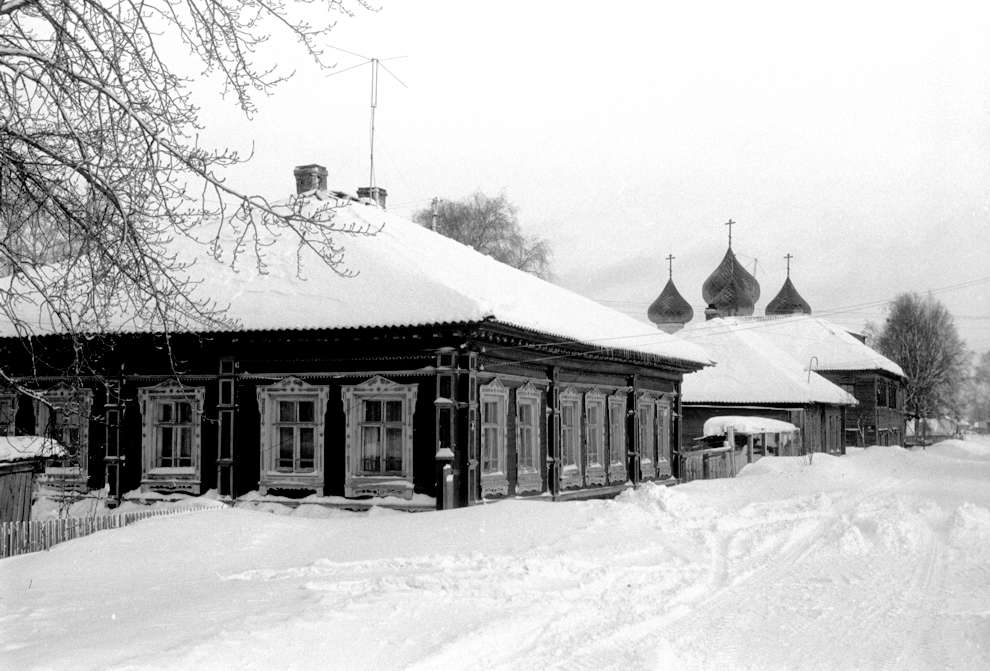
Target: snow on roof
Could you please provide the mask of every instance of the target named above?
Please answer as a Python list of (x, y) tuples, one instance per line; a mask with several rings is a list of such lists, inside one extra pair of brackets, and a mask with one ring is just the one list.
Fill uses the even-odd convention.
[(0, 436), (0, 462), (7, 462), (57, 456), (65, 453), (64, 447), (53, 439), (36, 436)]
[[(197, 294), (230, 306), (227, 314), (242, 330), (376, 327), (478, 322), (490, 320), (586, 344), (653, 355), (697, 365), (712, 363), (705, 350), (575, 293), (504, 264), (455, 241), (388, 212), (371, 203), (340, 200), (334, 224), (376, 230), (375, 236), (337, 234), (334, 241), (344, 248), (344, 266), (358, 275), (343, 279), (308, 249), (301, 249), (289, 232), (267, 241), (273, 244), (262, 249), (267, 272), (262, 275), (246, 255), (231, 269), (233, 243), (227, 245), (220, 260), (210, 254), (206, 244), (215, 233), (215, 226), (192, 234), (197, 240), (178, 238), (171, 244), (182, 259), (198, 259), (189, 276), (201, 281)], [(39, 332), (53, 332), (48, 319), (40, 318), (34, 305), (35, 314), (29, 320)], [(128, 317), (120, 318), (121, 330), (155, 331), (152, 326), (135, 329)], [(7, 320), (0, 322), (0, 337), (17, 335)], [(335, 197), (322, 191), (311, 199), (310, 208), (327, 204), (319, 199)], [(194, 325), (184, 330), (218, 330)]]
[(816, 373), (808, 371), (798, 360), (763, 337), (761, 332), (728, 319), (713, 319), (708, 321), (691, 324), (678, 333), (687, 340), (701, 346), (715, 358), (717, 365), (684, 376), (682, 387), (682, 400), (686, 403), (785, 403), (796, 404), (819, 403), (846, 405), (856, 405), (855, 397)]
[(748, 318), (732, 317), (727, 319), (735, 321), (744, 328), (753, 330), (813, 370), (881, 370), (904, 378), (904, 372), (899, 365), (882, 355), (852, 335), (844, 328), (822, 318), (810, 315), (795, 315), (783, 317), (752, 317)]
[(716, 416), (705, 421), (703, 428), (703, 437), (725, 435), (730, 427), (735, 433), (746, 434), (775, 433), (791, 432), (799, 430), (796, 426), (788, 422), (768, 418), (749, 416)]

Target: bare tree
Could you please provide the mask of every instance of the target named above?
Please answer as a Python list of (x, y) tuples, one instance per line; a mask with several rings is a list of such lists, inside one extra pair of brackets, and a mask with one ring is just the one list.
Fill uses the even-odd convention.
[(958, 335), (952, 316), (943, 304), (930, 295), (923, 297), (914, 293), (905, 293), (896, 297), (889, 307), (888, 317), (876, 337), (876, 349), (902, 366), (907, 377), (905, 407), (917, 417), (929, 417), (940, 414), (959, 415), (961, 385), (965, 377), (969, 357), (965, 344)]
[(550, 277), (550, 247), (546, 240), (536, 237), (524, 235), (520, 230), (516, 209), (503, 194), (493, 198), (479, 192), (461, 201), (451, 201), (441, 200), (436, 203), (436, 212), (431, 208), (421, 210), (414, 215), (414, 221), (429, 228), (435, 224), (437, 232), (463, 243), (504, 263), (546, 279)]
[[(349, 13), (348, 1), (362, 6), (365, 0), (0, 0), (0, 268), (0, 317), (5, 317), (4, 332), (25, 336), (47, 331), (72, 335), (127, 327), (120, 319), (165, 333), (181, 324), (225, 325), (224, 307), (198, 295), (188, 272), (191, 259), (178, 256), (170, 242), (186, 235), (220, 256), (224, 249), (263, 269), (264, 239), (287, 233), (333, 268), (344, 272), (338, 235), (365, 232), (335, 222), (333, 199), (315, 207), (299, 197), (285, 205), (243, 193), (224, 181), (223, 170), (243, 159), (235, 152), (198, 146), (199, 116), (188, 89), (192, 77), (217, 77), (245, 115), (255, 111), (254, 98), (284, 80), (287, 74), (263, 59), (266, 40), (277, 30), (290, 34), (319, 65), (326, 66), (319, 44), (337, 16)], [(193, 55), (196, 73), (176, 64), (189, 62), (183, 51)], [(325, 24), (312, 26), (306, 16), (322, 16)]]

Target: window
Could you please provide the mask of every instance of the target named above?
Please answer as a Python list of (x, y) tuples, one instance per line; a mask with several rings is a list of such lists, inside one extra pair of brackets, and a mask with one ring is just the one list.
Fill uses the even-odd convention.
[[(360, 384), (341, 387), (341, 396), (347, 423), (345, 454), (345, 495), (350, 496), (394, 496), (411, 497), (413, 489), (413, 420), (418, 384), (400, 385), (378, 375)], [(322, 439), (317, 435), (316, 445), (322, 444)], [(318, 462), (320, 451), (316, 450)]]
[[(151, 489), (178, 490), (199, 494), (201, 466), (200, 451), (201, 445), (202, 409), (205, 392), (204, 387), (191, 387), (167, 381), (155, 386), (138, 389), (138, 394), (142, 418), (142, 485)], [(111, 449), (108, 443), (108, 456)]]
[(156, 409), (155, 431), (157, 466), (163, 468), (191, 468), (193, 460), (192, 454), (193, 432), (193, 404), (191, 399), (175, 400), (158, 399), (155, 403)]
[(585, 408), (587, 428), (587, 457), (589, 469), (594, 468), (603, 468), (605, 463), (605, 396), (599, 392), (589, 392), (585, 398)]
[(648, 395), (641, 397), (637, 405), (637, 420), (639, 437), (640, 467), (644, 478), (655, 478), (656, 446), (656, 407), (654, 398)]
[(519, 472), (540, 472), (540, 423), (539, 419), (540, 401), (540, 392), (530, 383), (518, 390), (516, 398), (517, 408), (517, 423), (518, 437), (517, 441), (518, 463)]
[(896, 409), (898, 408), (897, 391), (897, 383), (895, 382), (889, 384), (888, 391), (888, 401), (889, 407)]
[(17, 410), (17, 396), (14, 394), (0, 394), (0, 436), (12, 436), (15, 432), (15, 418)]
[(560, 394), (561, 463), (564, 471), (571, 471), (580, 470), (580, 457), (579, 453), (580, 439), (580, 412), (581, 396), (569, 388)]
[(43, 400), (35, 400), (36, 435), (52, 438), (64, 447), (66, 451), (65, 457), (61, 460), (63, 466), (78, 468), (82, 477), (87, 474), (89, 426), (89, 417), (92, 404), (93, 392), (87, 389), (76, 389), (63, 384), (42, 394)]
[(876, 384), (876, 407), (882, 407), (886, 405), (886, 383), (882, 380), (877, 380), (875, 384)]
[(361, 422), (361, 442), (360, 471), (366, 474), (377, 474), (384, 473), (401, 474), (403, 467), (402, 443), (404, 428), (402, 400), (363, 400), (363, 418)]
[(496, 378), (491, 383), (481, 386), (479, 390), (480, 426), (480, 451), (482, 496), (508, 494), (508, 478), (506, 460), (508, 389)]
[(608, 397), (609, 447), (609, 457), (610, 461), (609, 478), (611, 482), (626, 481), (626, 440), (625, 423), (627, 399), (625, 393), (619, 392)]
[(289, 473), (312, 473), (315, 468), (315, 436), (317, 425), (315, 413), (316, 399), (305, 396), (305, 398), (280, 398), (277, 402), (277, 415), (273, 424), (273, 434), (276, 440), (276, 470)]
[[(323, 468), (323, 451), (326, 408), (330, 387), (310, 384), (295, 377), (288, 377), (275, 384), (258, 387), (256, 391), (260, 414), (261, 477), (260, 490), (264, 494), (270, 489), (306, 489), (321, 492), (324, 483)], [(231, 452), (224, 443), (232, 438), (232, 411), (227, 421), (221, 410), (220, 458)], [(224, 426), (229, 421), (229, 428)]]

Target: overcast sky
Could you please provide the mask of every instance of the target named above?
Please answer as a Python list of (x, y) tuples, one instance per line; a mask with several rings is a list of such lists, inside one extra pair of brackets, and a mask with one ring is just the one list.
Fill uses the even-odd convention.
[[(720, 261), (726, 246), (726, 219), (735, 219), (733, 248), (762, 285), (759, 313), (785, 280), (784, 254), (793, 253), (792, 280), (816, 312), (853, 328), (882, 319), (882, 305), (899, 292), (935, 290), (956, 316), (960, 332), (974, 350), (990, 350), (990, 11), (977, 3), (835, 2), (815, 4), (784, 2), (460, 2), (453, 0), (381, 0), (382, 10), (341, 19), (329, 41), (337, 47), (375, 58), (402, 57), (383, 63), (407, 86), (380, 72), (375, 182), (389, 190), (389, 209), (405, 215), (428, 205), (431, 197), (458, 199), (478, 189), (493, 195), (503, 191), (518, 207), (523, 229), (551, 241), (557, 282), (642, 319), (667, 278), (665, 255), (674, 254), (674, 282), (701, 316), (701, 283)], [(205, 101), (206, 142), (255, 151), (252, 163), (231, 175), (246, 189), (274, 197), (292, 192), (292, 166), (315, 161), (328, 166), (331, 187), (350, 191), (368, 183), (369, 65), (329, 76), (308, 65), (303, 55), (285, 46), (279, 59), (298, 74), (271, 97), (258, 100), (260, 113), (249, 123), (231, 105)], [(362, 60), (336, 51), (338, 72)]]

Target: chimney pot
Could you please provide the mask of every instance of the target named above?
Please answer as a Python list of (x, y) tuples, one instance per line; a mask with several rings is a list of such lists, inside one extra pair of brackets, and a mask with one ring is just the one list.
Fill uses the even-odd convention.
[(381, 208), (384, 210), (386, 206), (387, 190), (382, 187), (374, 186), (376, 187), (359, 187), (357, 191), (358, 198), (366, 198), (376, 201)]
[(293, 171), (296, 183), (296, 191), (298, 195), (309, 191), (318, 190), (325, 191), (327, 188), (327, 178), (328, 174), (327, 170), (324, 166), (317, 164), (309, 164), (295, 167)]

